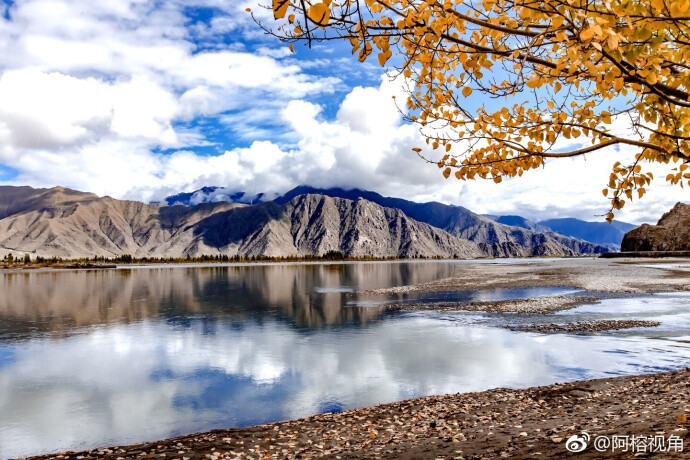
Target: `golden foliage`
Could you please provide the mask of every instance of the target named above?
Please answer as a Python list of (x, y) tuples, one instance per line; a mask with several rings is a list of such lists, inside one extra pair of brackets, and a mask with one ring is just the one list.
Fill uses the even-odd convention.
[[(607, 220), (629, 200), (642, 197), (654, 176), (642, 170), (641, 164), (653, 162), (675, 165), (665, 179), (673, 184), (690, 184), (690, 64), (690, 0), (343, 0), (337, 1), (273, 0), (274, 18), (283, 21), (288, 9), (293, 12), (274, 34), (287, 41), (347, 39), (361, 62), (377, 51), (378, 63), (383, 67), (396, 52), (396, 69), (409, 81), (408, 118), (418, 124), (433, 149), (443, 148), (447, 152), (438, 163), (444, 176), (462, 179), (485, 178), (500, 182), (503, 177), (521, 176), (524, 172), (544, 165), (547, 159), (586, 155), (608, 147), (625, 145), (634, 147), (634, 157), (615, 164), (604, 192), (612, 207)], [(626, 133), (611, 126), (620, 119), (632, 127)], [(420, 147), (412, 149), (421, 155)]]

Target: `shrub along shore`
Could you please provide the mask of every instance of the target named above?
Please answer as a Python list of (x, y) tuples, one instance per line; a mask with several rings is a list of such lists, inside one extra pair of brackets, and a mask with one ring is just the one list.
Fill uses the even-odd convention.
[(231, 256), (224, 254), (178, 257), (134, 257), (128, 254), (114, 257), (97, 256), (82, 258), (69, 258), (33, 256), (27, 253), (22, 257), (14, 257), (11, 253), (4, 256), (0, 261), (0, 268), (35, 268), (42, 267), (65, 268), (109, 268), (115, 265), (132, 264), (173, 264), (196, 263), (240, 263), (263, 262), (308, 262), (331, 261), (385, 261), (408, 260), (435, 260), (458, 259), (451, 257), (384, 257), (362, 256), (348, 256), (338, 251), (330, 251), (321, 256), (281, 256), (277, 257), (267, 256), (243, 256), (237, 255)]

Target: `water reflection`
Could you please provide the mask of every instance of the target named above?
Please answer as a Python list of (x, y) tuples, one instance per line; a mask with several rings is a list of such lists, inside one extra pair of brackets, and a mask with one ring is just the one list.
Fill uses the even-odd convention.
[[(495, 327), (516, 316), (460, 312), (384, 313), (382, 308), (343, 308), (347, 303), (371, 300), (363, 290), (442, 279), (462, 269), (462, 263), (376, 264), (237, 266), (198, 268), (164, 268), (75, 272), (21, 273), (0, 277), (0, 457), (28, 455), (51, 451), (136, 442), (221, 427), (243, 426), (431, 394), (480, 390), (499, 386), (522, 387), (569, 380), (670, 369), (685, 366), (690, 356), (688, 337), (690, 298), (655, 297), (630, 305), (635, 299), (613, 299), (610, 306), (620, 302), (619, 314), (630, 315), (648, 309), (666, 325), (681, 317), (683, 328), (663, 329), (662, 337), (616, 334), (584, 336), (517, 333)], [(561, 293), (556, 290), (511, 290), (456, 295), (488, 299)], [(572, 310), (570, 315), (608, 315), (604, 303)], [(565, 312), (548, 318), (564, 318)]]
[[(690, 357), (690, 346), (674, 347), (648, 343), (649, 339), (615, 339), (608, 337), (545, 336), (513, 333), (504, 330), (416, 316), (393, 318), (365, 328), (322, 330), (305, 335), (278, 321), (246, 322), (241, 328), (223, 320), (209, 324), (194, 318), (187, 327), (150, 320), (130, 325), (117, 325), (60, 340), (37, 339), (3, 348), (15, 356), (0, 369), (0, 456), (21, 455), (52, 450), (137, 441), (220, 427), (239, 426), (308, 415), (329, 408), (348, 408), (397, 400), (420, 395), (479, 390), (498, 386), (521, 387), (575, 379), (655, 370), (678, 366)], [(620, 353), (615, 358), (608, 352), (614, 349)]]
[(378, 318), (382, 309), (363, 310), (341, 309), (344, 299), (358, 299), (357, 291), (424, 282), (453, 275), (459, 270), (459, 264), (418, 262), (414, 263), (388, 263), (222, 266), (210, 267), (164, 267), (144, 269), (133, 269), (7, 273), (0, 277), (0, 339), (29, 337), (38, 332), (44, 331), (60, 337), (80, 327), (118, 322), (129, 323), (149, 318), (184, 317), (191, 315), (206, 315), (242, 321), (249, 316), (282, 317), (299, 326), (316, 327), (338, 324), (359, 324)]

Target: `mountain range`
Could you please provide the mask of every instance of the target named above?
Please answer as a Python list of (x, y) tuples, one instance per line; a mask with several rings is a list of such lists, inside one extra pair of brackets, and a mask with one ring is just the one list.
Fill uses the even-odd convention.
[[(550, 219), (534, 222), (521, 216), (511, 215), (496, 216), (486, 215), (481, 216), (508, 226), (517, 227), (539, 233), (556, 233), (597, 244), (617, 252), (624, 235), (637, 226), (616, 220), (610, 224), (603, 222), (591, 222), (573, 218)], [(306, 186), (299, 186), (281, 196), (273, 196), (273, 200), (279, 203), (284, 203), (300, 194), (310, 193), (355, 200), (363, 198), (383, 206), (401, 209), (409, 216), (438, 228), (449, 229), (443, 217), (449, 214), (460, 214), (460, 218), (471, 215), (471, 220), (476, 221), (475, 214), (465, 208), (437, 203), (419, 203), (397, 198), (384, 197), (374, 192), (364, 190), (335, 188), (325, 189)], [(272, 200), (267, 194), (250, 195), (221, 187), (205, 187), (194, 192), (177, 194), (166, 198), (165, 202), (170, 205), (175, 204), (193, 205), (203, 202), (229, 201), (243, 203), (255, 203)], [(442, 218), (437, 218), (439, 212)]]
[(564, 235), (549, 230), (543, 231), (536, 231), (517, 226), (503, 224), (492, 219), (475, 213), (461, 206), (443, 204), (436, 202), (419, 203), (398, 198), (386, 197), (374, 192), (356, 189), (347, 190), (340, 188), (323, 189), (306, 186), (300, 186), (275, 199), (275, 203), (284, 203), (301, 194), (312, 193), (352, 200), (365, 199), (381, 206), (399, 209), (411, 218), (446, 231), (452, 235), (477, 243), (489, 256), (503, 257), (557, 255), (599, 254), (610, 250), (604, 246)]
[(486, 216), (500, 223), (519, 227), (539, 232), (553, 232), (587, 241), (607, 247), (610, 251), (618, 251), (625, 234), (638, 226), (617, 220), (610, 223), (600, 222), (590, 222), (574, 218), (563, 218), (543, 220), (538, 222), (534, 222), (520, 216), (506, 215), (508, 216)]
[(190, 206), (157, 204), (115, 199), (58, 187), (47, 189), (0, 186), (0, 250), (68, 258), (102, 256), (110, 257), (127, 254), (137, 257), (178, 257), (222, 254), (248, 256), (296, 256), (319, 255), (334, 251), (353, 256), (394, 257), (475, 257), (552, 256), (606, 253), (606, 247), (552, 232), (541, 232), (503, 224), (460, 207), (434, 203), (417, 203), (360, 190), (297, 188), (274, 200), (252, 205), (228, 201), (218, 201)]

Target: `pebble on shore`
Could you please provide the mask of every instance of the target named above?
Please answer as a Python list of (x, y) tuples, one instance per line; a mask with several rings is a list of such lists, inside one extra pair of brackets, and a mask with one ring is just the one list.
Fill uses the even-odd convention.
[(445, 302), (427, 303), (393, 304), (387, 306), (387, 310), (398, 311), (432, 310), (437, 311), (474, 311), (498, 313), (520, 313), (547, 314), (559, 311), (567, 310), (585, 304), (592, 304), (598, 302), (598, 298), (590, 297), (566, 296), (550, 296), (548, 297), (542, 297), (496, 301)]
[(556, 333), (600, 332), (601, 331), (618, 330), (645, 327), (655, 327), (660, 325), (661, 323), (657, 321), (635, 320), (602, 320), (598, 321), (589, 321), (560, 324), (548, 323), (550, 324), (537, 324), (525, 325), (505, 326), (511, 330), (525, 332)]

